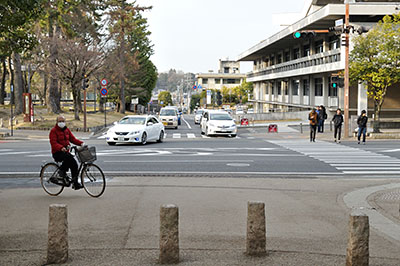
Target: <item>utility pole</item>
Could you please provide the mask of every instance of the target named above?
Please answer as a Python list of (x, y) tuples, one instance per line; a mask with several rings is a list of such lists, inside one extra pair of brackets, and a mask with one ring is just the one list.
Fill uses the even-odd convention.
[[(345, 138), (349, 137), (349, 124), (350, 120), (349, 111), (349, 30), (345, 30), (345, 54), (344, 87), (344, 136)], [(345, 0), (345, 29), (349, 29), (349, 0)]]

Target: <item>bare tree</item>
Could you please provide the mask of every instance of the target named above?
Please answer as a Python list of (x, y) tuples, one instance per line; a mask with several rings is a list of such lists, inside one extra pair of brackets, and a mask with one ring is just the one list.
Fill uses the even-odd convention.
[(75, 120), (79, 120), (79, 112), (81, 109), (81, 99), (80, 94), (82, 89), (81, 85), (84, 75), (90, 76), (95, 71), (101, 67), (103, 63), (102, 53), (98, 49), (98, 45), (89, 45), (82, 42), (81, 39), (58, 39), (56, 46), (58, 47), (57, 58), (51, 65), (56, 73), (56, 77), (62, 81), (65, 85), (69, 86), (73, 94), (74, 110), (74, 116)]

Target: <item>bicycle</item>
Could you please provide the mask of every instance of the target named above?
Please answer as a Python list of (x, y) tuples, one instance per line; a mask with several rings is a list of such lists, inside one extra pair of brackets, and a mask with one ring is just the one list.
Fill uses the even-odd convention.
[[(100, 167), (93, 163), (97, 159), (95, 147), (78, 147), (74, 146), (69, 150), (74, 151), (74, 156), (77, 157), (80, 163), (77, 176), (81, 178), (81, 183), (85, 191), (92, 197), (99, 197), (105, 192), (106, 182), (104, 174)], [(59, 175), (61, 163), (55, 162), (50, 162), (45, 164), (41, 167), (40, 176), (41, 184), (46, 193), (52, 196), (57, 196), (67, 187), (71, 186), (72, 178), (68, 175), (64, 178)]]

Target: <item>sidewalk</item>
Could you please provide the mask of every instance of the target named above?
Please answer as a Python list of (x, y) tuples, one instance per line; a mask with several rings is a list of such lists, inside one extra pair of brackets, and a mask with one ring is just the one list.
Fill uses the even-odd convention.
[[(69, 241), (70, 253), (68, 265), (157, 265), (159, 233), (159, 209), (162, 204), (173, 203), (179, 206), (180, 219), (179, 223), (180, 231), (181, 265), (345, 265), (348, 223), (350, 210), (343, 198), (355, 191), (385, 185), (400, 187), (398, 180), (312, 179), (262, 178), (213, 178), (119, 177), (109, 181), (105, 194), (99, 199), (90, 198), (84, 191), (74, 191), (68, 188), (58, 197), (48, 197), (40, 187), (20, 189), (0, 189), (0, 208), (2, 215), (0, 222), (0, 265), (42, 265), (46, 260), (48, 208), (51, 203), (68, 204)], [(267, 237), (268, 256), (255, 258), (244, 255), (246, 229), (247, 201), (264, 201), (266, 205)], [(396, 240), (377, 229), (371, 223), (370, 242), (370, 265), (400, 265), (400, 241)]]

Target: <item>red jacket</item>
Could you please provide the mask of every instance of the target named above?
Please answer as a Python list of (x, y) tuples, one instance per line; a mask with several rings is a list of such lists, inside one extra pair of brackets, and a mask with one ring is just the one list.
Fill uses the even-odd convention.
[(51, 129), (49, 136), (51, 147), (52, 154), (57, 153), (55, 152), (61, 151), (62, 148), (65, 147), (69, 146), (71, 142), (76, 145), (80, 146), (83, 142), (75, 138), (71, 131), (68, 128), (62, 129), (56, 125)]

